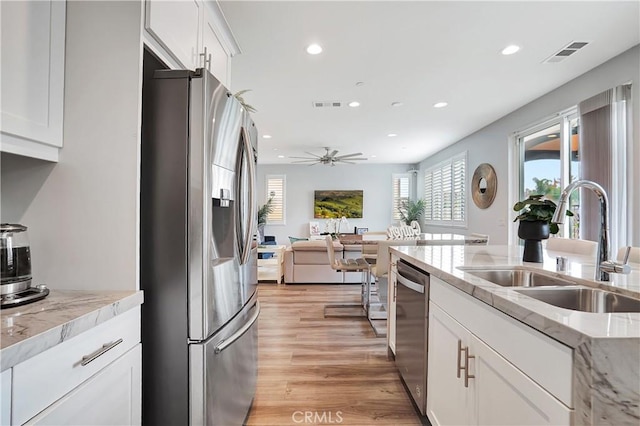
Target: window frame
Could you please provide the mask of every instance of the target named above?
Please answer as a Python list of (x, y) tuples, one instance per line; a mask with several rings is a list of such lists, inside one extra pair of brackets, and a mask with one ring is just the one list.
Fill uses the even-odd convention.
[[(399, 207), (399, 200), (396, 204), (396, 197), (395, 184), (396, 180), (405, 179), (405, 177), (408, 181), (407, 195), (406, 200), (410, 200), (413, 188), (413, 177), (411, 172), (407, 172), (405, 173), (393, 173), (391, 181), (391, 196), (392, 200), (391, 207), (391, 217), (392, 221), (401, 221), (400, 215), (398, 211), (397, 207)], [(405, 197), (400, 197), (398, 198), (402, 199)]]
[[(561, 189), (565, 188), (571, 181), (570, 168), (571, 121), (577, 118), (579, 126), (580, 124), (577, 105), (558, 112), (550, 117), (547, 117), (516, 132), (512, 136), (512, 145), (515, 149), (514, 156), (517, 162), (515, 166), (518, 178), (514, 180), (514, 186), (512, 190), (513, 198), (511, 201), (510, 206), (514, 205), (516, 201), (524, 199), (524, 168), (525, 146), (524, 139), (529, 136), (554, 125), (559, 125), (560, 143), (560, 185)], [(569, 232), (570, 221), (566, 220), (561, 226), (561, 231), (559, 235), (568, 236)], [(510, 240), (514, 243), (519, 243), (520, 241), (517, 237), (517, 232), (511, 232)]]
[[(423, 185), (423, 195), (428, 208), (431, 204), (431, 200), (427, 200), (427, 181), (428, 177), (438, 170), (442, 171), (446, 166), (451, 166), (451, 214), (453, 218), (453, 203), (456, 188), (455, 184), (454, 167), (455, 162), (462, 160), (464, 167), (464, 174), (460, 188), (462, 191), (462, 214), (463, 218), (460, 220), (455, 220), (429, 219), (426, 210), (425, 211), (423, 222), (425, 226), (434, 226), (458, 228), (468, 228), (468, 200), (469, 196), (468, 185), (469, 176), (468, 169), (468, 151), (465, 150), (424, 170)], [(433, 190), (430, 192), (433, 194)]]
[(265, 203), (270, 197), (270, 181), (275, 180), (282, 180), (281, 186), (282, 190), (281, 214), (282, 220), (273, 220), (270, 213), (269, 216), (268, 214), (266, 224), (269, 225), (286, 225), (286, 175), (282, 174), (271, 174), (265, 176)]

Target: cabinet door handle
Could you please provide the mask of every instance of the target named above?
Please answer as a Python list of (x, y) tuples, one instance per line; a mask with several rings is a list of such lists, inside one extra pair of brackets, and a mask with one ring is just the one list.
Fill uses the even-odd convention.
[(473, 375), (469, 374), (469, 360), (471, 359), (475, 359), (475, 356), (471, 355), (469, 355), (469, 349), (467, 346), (465, 349), (464, 347), (465, 355), (465, 388), (468, 388), (469, 380), (471, 378), (475, 378), (475, 375)]
[(123, 342), (122, 337), (114, 342), (105, 344), (99, 349), (93, 353), (82, 357), (82, 361), (79, 363), (83, 366), (85, 366), (104, 354), (118, 345)]
[(461, 370), (465, 369), (467, 365), (463, 366), (461, 364), (461, 355), (463, 350), (462, 346), (462, 342), (459, 338), (458, 343), (457, 362), (457, 378), (460, 378), (461, 372)]
[(211, 71), (211, 56), (210, 52), (208, 55), (207, 51), (207, 47), (204, 48), (204, 53), (200, 53), (200, 55), (203, 59), (203, 68), (207, 69), (207, 70)]

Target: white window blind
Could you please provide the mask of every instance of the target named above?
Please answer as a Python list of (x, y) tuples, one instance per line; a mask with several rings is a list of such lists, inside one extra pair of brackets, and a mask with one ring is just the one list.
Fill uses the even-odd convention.
[(267, 201), (270, 197), (272, 200), (272, 212), (267, 215), (267, 224), (285, 224), (286, 188), (286, 179), (285, 175), (266, 175), (266, 187)]
[(410, 196), (410, 192), (411, 178), (409, 174), (393, 174), (392, 179), (392, 216), (393, 220), (402, 220), (399, 212), (399, 208), (404, 201), (408, 201)]
[(439, 225), (462, 226), (466, 225), (466, 151), (425, 171), (424, 190), (424, 198), (426, 202), (425, 219), (425, 224)]

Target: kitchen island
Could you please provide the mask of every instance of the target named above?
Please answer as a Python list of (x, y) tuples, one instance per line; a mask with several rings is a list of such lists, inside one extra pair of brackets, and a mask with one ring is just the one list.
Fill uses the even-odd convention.
[[(391, 247), (392, 264), (400, 258), (429, 274), (431, 279), (429, 322), (429, 377), (434, 380), (441, 369), (431, 365), (437, 358), (438, 345), (432, 346), (439, 315), (448, 316), (467, 327), (479, 343), (486, 343), (491, 351), (529, 380), (533, 389), (541, 391), (563, 410), (561, 418), (572, 424), (637, 424), (640, 420), (640, 312), (592, 313), (560, 308), (528, 296), (514, 287), (503, 287), (473, 275), (474, 269), (523, 269), (540, 271), (548, 275), (568, 279), (580, 285), (599, 288), (640, 299), (640, 271), (637, 264), (629, 275), (611, 274), (611, 281), (606, 283), (593, 281), (595, 265), (591, 259), (571, 256), (565, 253), (544, 252), (544, 264), (522, 263), (522, 248), (507, 246), (418, 246), (418, 247)], [(468, 356), (465, 374), (472, 374), (465, 382), (481, 382), (480, 374), (483, 363), (481, 357)], [(557, 254), (569, 257), (567, 272), (555, 273)], [(427, 391), (427, 400), (432, 402), (430, 419), (435, 425), (433, 403), (439, 393)], [(495, 397), (503, 403), (491, 402), (503, 410), (509, 410), (509, 401), (502, 395)], [(482, 392), (477, 390), (478, 400), (491, 394), (492, 389), (485, 387)], [(440, 297), (442, 301), (434, 304), (434, 297)], [(477, 414), (482, 411), (478, 404), (475, 409)], [(460, 344), (469, 356), (469, 349)], [(523, 393), (523, 387), (513, 391)], [(439, 310), (444, 305), (450, 309)]]

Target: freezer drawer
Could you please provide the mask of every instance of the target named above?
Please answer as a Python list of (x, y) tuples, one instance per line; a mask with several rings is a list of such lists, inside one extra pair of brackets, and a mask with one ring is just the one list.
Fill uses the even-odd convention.
[(396, 302), (396, 365), (403, 380), (421, 414), (425, 416), (426, 408), (427, 360), (428, 301), (429, 287), (429, 275), (400, 260), (398, 264)]
[(241, 313), (209, 340), (201, 343), (189, 344), (190, 362), (190, 425), (209, 425), (214, 426), (239, 425), (243, 424), (251, 406), (255, 392), (257, 376), (257, 321), (260, 310), (256, 295), (254, 295)]

